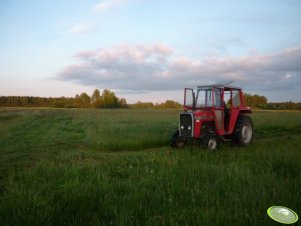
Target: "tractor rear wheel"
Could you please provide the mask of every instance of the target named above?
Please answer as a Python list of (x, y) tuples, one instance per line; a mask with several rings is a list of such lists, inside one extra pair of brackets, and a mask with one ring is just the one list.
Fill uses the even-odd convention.
[(186, 141), (182, 139), (179, 138), (179, 130), (176, 130), (171, 137), (171, 147), (174, 148), (181, 148), (185, 146), (186, 145)]
[(250, 116), (242, 115), (238, 117), (234, 131), (233, 137), (232, 139), (233, 143), (245, 146), (249, 145), (253, 140), (253, 122)]

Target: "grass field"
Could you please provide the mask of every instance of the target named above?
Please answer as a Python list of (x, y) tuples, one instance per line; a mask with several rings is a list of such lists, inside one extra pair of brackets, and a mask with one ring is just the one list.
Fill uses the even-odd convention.
[(169, 137), (178, 124), (178, 110), (137, 110), (45, 109), (1, 108), (0, 113), (0, 225), (179, 225), (279, 225), (267, 217), (266, 210), (273, 205), (283, 205), (293, 209), (301, 216), (301, 112), (255, 112), (253, 115), (256, 137), (253, 144), (246, 148), (235, 147), (228, 143), (224, 143), (217, 152), (211, 153), (195, 144), (179, 150), (169, 149)]

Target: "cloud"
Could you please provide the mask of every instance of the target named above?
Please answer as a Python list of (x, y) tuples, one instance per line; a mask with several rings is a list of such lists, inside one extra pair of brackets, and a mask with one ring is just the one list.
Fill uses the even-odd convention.
[(117, 7), (124, 4), (125, 2), (125, 0), (105, 0), (103, 1), (102, 1), (97, 4), (96, 4), (94, 8), (99, 11), (105, 11), (110, 9), (113, 8)]
[(69, 31), (72, 35), (79, 35), (86, 34), (92, 31), (95, 27), (96, 26), (92, 24), (94, 23), (88, 22), (90, 23), (85, 23), (81, 22), (79, 23), (78, 23), (72, 26)]
[(93, 7), (96, 11), (97, 12), (89, 12), (89, 13), (86, 19), (76, 23), (69, 28), (69, 33), (73, 35), (77, 36), (93, 32), (95, 30), (108, 23), (107, 20), (104, 20), (104, 17), (107, 16), (105, 12), (121, 6), (128, 2), (128, 0), (105, 0), (100, 2)]
[(166, 45), (160, 44), (152, 45), (123, 45), (105, 49), (103, 48), (92, 50), (78, 52), (74, 57), (79, 61), (76, 64), (67, 66), (57, 74), (57, 79), (68, 81), (72, 81), (84, 85), (92, 85), (102, 88), (106, 88), (122, 90), (143, 91), (174, 90), (190, 86), (194, 87), (200, 84), (204, 84), (213, 83), (226, 80), (232, 80), (251, 90), (273, 90), (288, 89), (293, 87), (301, 88), (301, 45), (293, 48), (286, 49), (278, 53), (266, 55), (254, 54), (238, 57), (226, 56), (228, 57), (209, 56), (197, 59), (185, 57), (176, 57), (172, 49)]

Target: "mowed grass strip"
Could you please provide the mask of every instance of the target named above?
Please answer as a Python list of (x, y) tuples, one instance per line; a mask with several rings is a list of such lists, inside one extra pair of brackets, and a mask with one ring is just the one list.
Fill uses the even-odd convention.
[[(234, 147), (226, 143), (216, 153), (211, 153), (193, 144), (181, 150), (173, 150), (168, 147), (169, 130), (177, 126), (177, 111), (135, 110), (51, 110), (28, 110), (24, 112), (1, 112), (0, 116), (6, 115), (0, 123), (6, 124), (7, 131), (0, 139), (1, 162), (0, 213), (1, 225), (186, 225), (275, 225), (266, 215), (266, 209), (273, 205), (285, 205), (300, 213), (301, 200), (300, 191), (301, 180), (300, 169), (301, 156), (300, 131), (297, 127), (301, 124), (300, 113), (254, 113), (254, 118), (257, 135), (254, 144), (246, 148)], [(123, 131), (138, 127), (140, 123), (145, 127), (129, 133), (123, 142)], [(148, 134), (156, 141), (154, 145), (138, 137)], [(141, 144), (139, 148), (126, 144), (128, 139)], [(113, 148), (107, 148), (115, 141), (121, 145)], [(15, 155), (15, 160), (6, 159)]]
[(110, 151), (141, 150), (147, 148), (152, 148), (165, 146), (169, 145), (169, 138), (172, 132), (177, 126), (177, 119), (178, 111), (172, 110), (163, 111), (157, 110), (103, 110), (81, 109), (3, 109), (0, 112), (0, 152), (3, 157), (0, 161), (0, 168), (7, 169), (13, 165), (26, 164), (27, 161), (34, 163), (42, 159), (55, 158), (63, 158), (84, 151)]

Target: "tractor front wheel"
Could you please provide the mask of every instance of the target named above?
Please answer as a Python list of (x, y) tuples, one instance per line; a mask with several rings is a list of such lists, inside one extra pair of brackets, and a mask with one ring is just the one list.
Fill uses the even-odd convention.
[(206, 135), (203, 141), (203, 143), (207, 146), (208, 150), (213, 151), (215, 151), (217, 149), (218, 145), (218, 137), (216, 135), (212, 134), (207, 134), (209, 135)]
[(250, 144), (252, 142), (253, 138), (253, 122), (251, 118), (251, 117), (243, 115), (242, 115), (238, 117), (235, 128), (233, 136), (233, 143), (243, 145), (241, 146), (246, 146)]
[(179, 134), (179, 130), (176, 130), (171, 137), (171, 147), (174, 148), (181, 148), (185, 146), (186, 144), (186, 140), (180, 139)]

